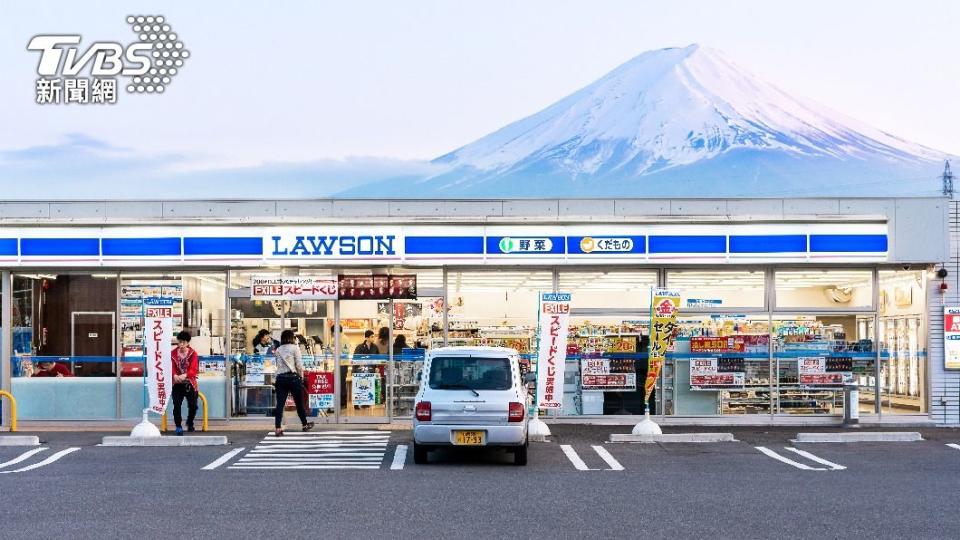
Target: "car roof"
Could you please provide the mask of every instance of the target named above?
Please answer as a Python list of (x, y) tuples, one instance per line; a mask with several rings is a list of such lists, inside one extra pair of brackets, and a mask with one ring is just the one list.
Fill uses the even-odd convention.
[(432, 349), (428, 352), (430, 357), (443, 356), (494, 356), (501, 357), (505, 355), (510, 356), (515, 356), (519, 354), (515, 349), (504, 347), (476, 346), (450, 346), (448, 347), (441, 347)]

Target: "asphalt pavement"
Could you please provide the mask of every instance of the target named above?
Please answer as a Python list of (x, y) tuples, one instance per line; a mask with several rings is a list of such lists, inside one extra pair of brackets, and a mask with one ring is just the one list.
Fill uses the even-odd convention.
[(436, 452), (428, 465), (414, 465), (409, 431), (383, 432), (361, 427), (274, 439), (265, 432), (228, 432), (231, 445), (210, 447), (122, 448), (97, 446), (103, 433), (41, 433), (41, 448), (0, 446), (0, 538), (167, 538), (211, 536), (237, 538), (405, 538), (604, 537), (685, 538), (960, 538), (960, 514), (955, 507), (960, 488), (960, 430), (923, 429), (924, 442), (799, 444), (792, 442), (798, 429), (733, 429), (738, 442), (697, 444), (607, 444), (609, 433), (624, 433), (627, 428), (608, 426), (554, 426), (549, 442), (532, 444), (527, 467), (513, 466), (510, 454), (491, 450)]

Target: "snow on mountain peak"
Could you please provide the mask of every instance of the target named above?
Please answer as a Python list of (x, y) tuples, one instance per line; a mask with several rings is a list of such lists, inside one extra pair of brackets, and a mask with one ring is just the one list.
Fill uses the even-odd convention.
[(850, 160), (885, 161), (895, 163), (941, 160), (944, 155), (872, 128), (817, 105), (793, 97), (736, 65), (720, 51), (694, 44), (683, 48), (670, 48), (645, 52), (614, 69), (602, 78), (533, 115), (520, 120), (440, 158), (435, 162), (499, 174), (525, 169), (550, 170), (575, 178), (600, 176), (635, 177), (704, 160), (739, 149), (782, 152), (789, 155)]

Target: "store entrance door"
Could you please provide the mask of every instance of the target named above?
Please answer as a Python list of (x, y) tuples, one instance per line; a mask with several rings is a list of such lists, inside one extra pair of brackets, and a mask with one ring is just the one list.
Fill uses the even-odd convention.
[(380, 310), (378, 304), (387, 301), (367, 300), (338, 300), (334, 318), (340, 326), (337, 377), (339, 401), (339, 421), (343, 423), (387, 423), (390, 419), (388, 385), (392, 372), (390, 337), (390, 327), (393, 323), (393, 314), (388, 310)]
[[(75, 362), (73, 369), (74, 374), (78, 376), (114, 376), (113, 363), (101, 361), (104, 359), (109, 359), (115, 355), (115, 325), (113, 312), (72, 312), (72, 321), (71, 355)], [(99, 360), (91, 360), (90, 357), (106, 357)]]

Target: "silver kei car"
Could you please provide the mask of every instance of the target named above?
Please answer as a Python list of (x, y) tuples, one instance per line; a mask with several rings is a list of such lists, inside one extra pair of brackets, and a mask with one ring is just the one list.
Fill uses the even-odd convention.
[(443, 347), (429, 351), (425, 358), (420, 387), (416, 398), (413, 425), (415, 464), (427, 463), (430, 450), (443, 446), (486, 447), (504, 447), (513, 454), (515, 465), (527, 464), (528, 444), (527, 421), (527, 391), (520, 372), (519, 355), (515, 349), (496, 347)]

